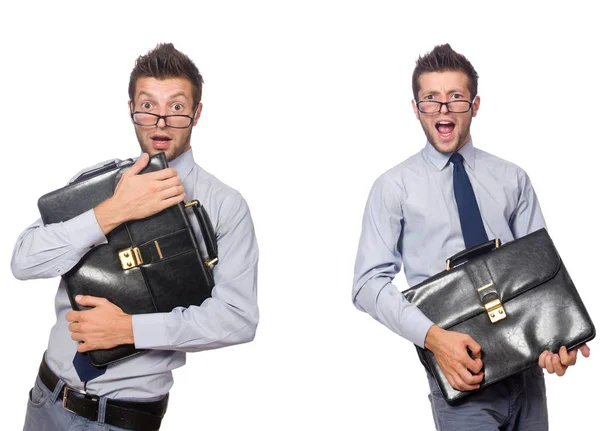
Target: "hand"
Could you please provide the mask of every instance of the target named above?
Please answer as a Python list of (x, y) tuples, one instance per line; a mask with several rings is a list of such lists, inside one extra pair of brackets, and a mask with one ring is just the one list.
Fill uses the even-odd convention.
[(538, 363), (541, 368), (545, 368), (550, 375), (555, 373), (559, 376), (563, 376), (565, 374), (568, 367), (576, 364), (578, 350), (581, 351), (582, 355), (586, 358), (590, 356), (590, 350), (586, 343), (568, 352), (565, 346), (560, 347), (558, 354), (553, 354), (549, 351), (545, 351), (539, 356)]
[(112, 196), (100, 204), (94, 209), (97, 221), (105, 235), (124, 221), (146, 218), (182, 201), (186, 198), (181, 180), (177, 175), (176, 169), (168, 168), (144, 174), (138, 174), (148, 165), (150, 155), (143, 153), (141, 157), (128, 169), (124, 172), (119, 181)]
[(132, 326), (132, 320), (131, 315), (126, 314), (117, 306), (110, 302), (106, 299), (92, 296), (77, 295), (76, 302), (81, 305), (91, 307), (95, 307), (84, 311), (71, 311), (67, 313), (66, 320), (72, 323), (67, 327), (72, 333), (71, 339), (80, 342), (77, 351), (82, 352), (100, 349), (108, 349), (123, 344), (133, 344), (134, 340)]
[[(453, 388), (462, 391), (466, 391), (478, 389), (483, 378), (481, 354), (481, 346), (477, 343), (468, 335), (457, 332), (444, 330), (435, 325), (430, 328), (427, 334), (425, 341), (425, 347), (433, 353), (442, 371)], [(467, 348), (471, 351), (474, 359), (470, 356)]]

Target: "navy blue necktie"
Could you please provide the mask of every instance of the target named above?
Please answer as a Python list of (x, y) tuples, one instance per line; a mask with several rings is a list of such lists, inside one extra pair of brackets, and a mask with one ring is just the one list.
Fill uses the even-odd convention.
[(84, 354), (77, 351), (74, 357), (73, 361), (74, 367), (79, 377), (82, 382), (86, 382), (104, 374), (106, 370), (107, 366), (99, 367), (95, 367), (91, 362), (88, 356)]
[(458, 209), (460, 221), (465, 247), (468, 248), (488, 241), (481, 215), (472, 186), (464, 167), (462, 155), (456, 152), (449, 159), (454, 164), (453, 175), (454, 194)]

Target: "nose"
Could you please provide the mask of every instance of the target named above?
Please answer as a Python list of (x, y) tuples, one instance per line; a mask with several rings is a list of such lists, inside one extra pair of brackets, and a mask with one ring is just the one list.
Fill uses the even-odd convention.
[(166, 119), (164, 117), (160, 117), (158, 120), (157, 127), (160, 128), (165, 128), (167, 127), (166, 123)]
[(449, 112), (447, 103), (445, 103), (440, 106), (440, 112), (444, 114), (447, 114)]

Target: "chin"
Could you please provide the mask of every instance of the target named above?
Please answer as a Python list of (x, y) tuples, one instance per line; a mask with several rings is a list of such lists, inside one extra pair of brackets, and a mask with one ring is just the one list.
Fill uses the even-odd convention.
[(443, 153), (452, 153), (456, 151), (459, 146), (458, 143), (454, 142), (449, 142), (451, 143), (441, 143), (443, 144), (437, 143), (432, 143), (432, 144), (437, 151)]

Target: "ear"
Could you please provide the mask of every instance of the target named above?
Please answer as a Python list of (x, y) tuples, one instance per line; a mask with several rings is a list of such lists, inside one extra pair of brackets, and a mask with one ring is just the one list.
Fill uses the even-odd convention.
[(480, 97), (478, 96), (477, 95), (473, 102), (472, 109), (473, 114), (472, 117), (475, 117), (477, 114), (478, 110), (480, 106)]
[[(133, 113), (134, 111), (134, 106), (133, 101), (129, 100), (128, 102), (128, 106), (130, 114)], [(133, 120), (130, 115), (130, 119), (133, 124)]]
[(199, 101), (198, 106), (196, 109), (194, 120), (192, 126), (196, 126), (200, 118), (203, 106)]
[(416, 105), (416, 103), (414, 99), (411, 99), (411, 102), (415, 116), (417, 120), (420, 120), (420, 113)]

